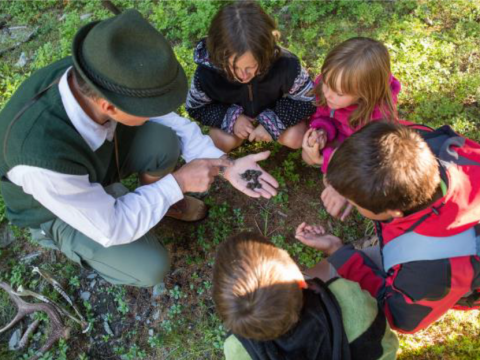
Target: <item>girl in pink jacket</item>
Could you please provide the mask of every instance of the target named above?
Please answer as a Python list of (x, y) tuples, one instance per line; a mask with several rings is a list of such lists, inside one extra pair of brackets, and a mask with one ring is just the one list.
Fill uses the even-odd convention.
[(359, 37), (350, 39), (336, 46), (327, 56), (322, 68), (321, 73), (316, 80), (314, 91), (316, 98), (317, 109), (310, 119), (310, 128), (304, 136), (302, 146), (302, 157), (307, 164), (320, 166), (324, 174), (327, 170), (328, 163), (333, 152), (344, 140), (369, 122), (374, 120), (387, 119), (393, 121), (397, 121), (396, 101), (402, 85), (391, 74), (389, 52), (383, 44), (373, 39)]

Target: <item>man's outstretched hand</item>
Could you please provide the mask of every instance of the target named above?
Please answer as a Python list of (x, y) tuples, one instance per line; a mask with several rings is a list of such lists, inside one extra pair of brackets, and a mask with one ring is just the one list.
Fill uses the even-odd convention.
[[(277, 194), (278, 181), (260, 167), (257, 162), (267, 159), (270, 154), (269, 150), (260, 153), (247, 156), (234, 160), (232, 164), (225, 169), (224, 178), (231, 183), (231, 185), (248, 196), (256, 198), (263, 197), (268, 199)], [(258, 182), (262, 187), (248, 188), (249, 181), (240, 176), (248, 170), (260, 171), (261, 173), (258, 178)]]
[(321, 226), (313, 225), (309, 225), (304, 222), (296, 228), (295, 238), (302, 242), (304, 244), (308, 246), (324, 252), (328, 255), (332, 254), (339, 249), (343, 245), (341, 239), (333, 235), (325, 233), (325, 229)]

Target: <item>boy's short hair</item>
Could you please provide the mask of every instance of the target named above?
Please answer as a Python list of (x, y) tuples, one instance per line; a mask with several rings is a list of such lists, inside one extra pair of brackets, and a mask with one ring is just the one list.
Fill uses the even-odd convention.
[(250, 339), (263, 341), (275, 339), (286, 333), (298, 321), (303, 302), (302, 292), (298, 282), (304, 280), (300, 270), (293, 260), (286, 251), (276, 247), (262, 236), (250, 233), (242, 233), (221, 244), (217, 252), (213, 275), (213, 298), (218, 312), (226, 327), (235, 334)]
[(432, 200), (440, 184), (440, 175), (438, 162), (427, 144), (418, 132), (411, 128), (397, 124), (381, 121), (377, 121), (369, 124), (348, 138), (338, 149), (334, 154), (329, 165), (326, 177), (328, 183), (343, 196), (352, 201), (359, 206), (377, 214), (389, 210), (398, 210), (408, 213), (419, 210)]

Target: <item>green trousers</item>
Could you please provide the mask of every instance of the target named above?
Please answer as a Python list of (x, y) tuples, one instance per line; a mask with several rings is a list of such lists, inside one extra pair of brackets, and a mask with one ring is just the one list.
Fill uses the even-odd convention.
[[(42, 246), (59, 250), (70, 259), (84, 267), (95, 269), (105, 279), (111, 283), (144, 287), (151, 287), (161, 282), (169, 268), (169, 261), (168, 252), (161, 243), (159, 238), (151, 231), (132, 243), (124, 245), (113, 246), (106, 248), (58, 218), (41, 224), (40, 229), (31, 229), (32, 237)], [(130, 148), (121, 147), (122, 142), (120, 138), (120, 165), (122, 178), (134, 173), (146, 173), (152, 175), (160, 175), (168, 173), (176, 166), (180, 153), (180, 144), (175, 132), (169, 128), (152, 122), (148, 122), (136, 129), (134, 138), (129, 140)], [(115, 183), (105, 188), (108, 193), (115, 197), (125, 195), (128, 191), (121, 183)]]

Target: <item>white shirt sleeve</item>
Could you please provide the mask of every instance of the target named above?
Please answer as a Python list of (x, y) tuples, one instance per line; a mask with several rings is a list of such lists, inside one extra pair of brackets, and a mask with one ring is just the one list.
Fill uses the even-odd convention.
[(182, 155), (187, 163), (198, 158), (218, 158), (225, 154), (225, 153), (216, 147), (210, 137), (202, 134), (199, 126), (194, 122), (178, 115), (173, 112), (163, 116), (150, 119), (152, 121), (169, 127), (176, 132), (180, 139)]
[(183, 194), (178, 184), (172, 175), (168, 175), (155, 183), (137, 188), (136, 190), (116, 199), (105, 192), (104, 188), (99, 183), (90, 183), (87, 175), (68, 175), (32, 166), (20, 165), (11, 169), (7, 174), (8, 179), (22, 188), (24, 192), (31, 195), (39, 202), (59, 218), (71, 226), (105, 247), (131, 243), (145, 234), (162, 219), (170, 206), (183, 198)]

